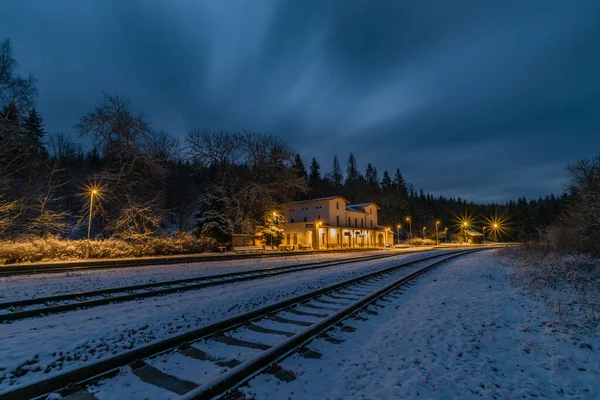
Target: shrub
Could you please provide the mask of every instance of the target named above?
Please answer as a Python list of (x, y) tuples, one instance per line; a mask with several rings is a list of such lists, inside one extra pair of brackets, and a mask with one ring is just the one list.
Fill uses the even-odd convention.
[(413, 238), (406, 241), (405, 243), (410, 245), (417, 246), (425, 246), (436, 245), (436, 241), (431, 239), (430, 239)]
[[(148, 237), (143, 236), (124, 239), (117, 239), (97, 240), (89, 242), (89, 258), (93, 259), (141, 257), (199, 253), (212, 249), (213, 243), (208, 239), (197, 239), (183, 232), (168, 238)], [(84, 240), (62, 240), (53, 238), (22, 241), (0, 241), (0, 264), (7, 264), (29, 262), (52, 261), (60, 260), (64, 261), (85, 259), (88, 242)]]
[(526, 245), (528, 246), (508, 247), (497, 251), (502, 263), (511, 268), (510, 275), (512, 283), (519, 287), (530, 290), (545, 301), (547, 308), (561, 318), (575, 323), (582, 318), (585, 325), (596, 326), (600, 320), (600, 260), (585, 254), (579, 254), (557, 251), (553, 247), (545, 245)]

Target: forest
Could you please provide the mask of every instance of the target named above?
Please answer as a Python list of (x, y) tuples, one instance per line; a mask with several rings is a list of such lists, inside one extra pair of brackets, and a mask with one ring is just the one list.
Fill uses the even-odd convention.
[(435, 196), (405, 181), (401, 169), (381, 171), (372, 163), (348, 154), (344, 168), (335, 154), (326, 171), (313, 156), (303, 157), (274, 134), (254, 132), (212, 131), (199, 128), (190, 132), (167, 132), (151, 125), (144, 114), (135, 110), (125, 96), (98, 91), (98, 104), (73, 123), (73, 132), (46, 132), (44, 117), (34, 106), (37, 93), (34, 76), (20, 74), (8, 39), (0, 43), (0, 239), (14, 241), (51, 238), (58, 239), (132, 239), (148, 237), (169, 237), (182, 234), (224, 242), (232, 233), (250, 233), (263, 223), (266, 214), (284, 202), (339, 194), (352, 202), (375, 202), (382, 208), (379, 218), (382, 223), (398, 230), (402, 240), (408, 237), (407, 217), (411, 219), (414, 234), (432, 235), (437, 221), (451, 233), (459, 232), (460, 221), (467, 219), (473, 228), (480, 229), (496, 221), (503, 222), (498, 240), (517, 241), (547, 240), (548, 227), (559, 220), (576, 191), (534, 199), (521, 198), (502, 204), (476, 204), (465, 199)]

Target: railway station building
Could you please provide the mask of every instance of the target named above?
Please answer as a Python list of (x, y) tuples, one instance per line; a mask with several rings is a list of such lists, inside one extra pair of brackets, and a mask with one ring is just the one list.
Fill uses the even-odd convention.
[(393, 245), (393, 235), (392, 231), (378, 224), (378, 217), (377, 213), (380, 208), (376, 203), (370, 203), (350, 204), (348, 200), (340, 196), (328, 197), (294, 202), (283, 205), (285, 217), (283, 245), (288, 248), (299, 249), (319, 249), (384, 247)]

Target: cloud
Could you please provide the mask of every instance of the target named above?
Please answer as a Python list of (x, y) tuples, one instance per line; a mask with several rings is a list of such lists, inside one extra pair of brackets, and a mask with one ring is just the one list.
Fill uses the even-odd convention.
[[(249, 0), (161, 2), (157, 1), (63, 1), (58, 5), (30, 1), (14, 2), (0, 14), (0, 37), (11, 37), (22, 70), (33, 72), (38, 79), (40, 107), (50, 131), (71, 131), (78, 118), (99, 100), (102, 89), (128, 96), (135, 108), (143, 109), (155, 126), (181, 137), (194, 128), (249, 129), (274, 133), (295, 146), (307, 161), (315, 155), (327, 170), (335, 153), (344, 163), (349, 152), (354, 152), (362, 169), (371, 161), (380, 171), (401, 168), (410, 182), (431, 192), (483, 201), (499, 201), (523, 195), (530, 197), (560, 191), (566, 176), (563, 165), (582, 157), (590, 157), (598, 147), (600, 122), (600, 56), (596, 39), (600, 34), (596, 18), (600, 9), (598, 2), (496, 1), (368, 2), (356, 0), (304, 1)], [(27, 14), (28, 24), (19, 22)]]

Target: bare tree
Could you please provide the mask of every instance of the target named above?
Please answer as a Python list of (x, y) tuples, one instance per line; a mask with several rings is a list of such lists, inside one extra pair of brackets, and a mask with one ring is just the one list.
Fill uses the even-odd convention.
[(565, 209), (564, 213), (550, 230), (550, 235), (554, 243), (567, 250), (578, 250), (596, 256), (600, 256), (600, 155), (590, 160), (581, 160), (567, 167), (571, 178), (569, 188), (571, 198)]
[(34, 215), (29, 224), (29, 230), (37, 236), (45, 238), (51, 235), (59, 235), (64, 233), (69, 228), (66, 220), (71, 214), (67, 211), (61, 211), (57, 210), (58, 204), (62, 199), (56, 194), (61, 188), (68, 184), (68, 181), (60, 182), (56, 182), (56, 176), (59, 171), (56, 164), (49, 168), (50, 170), (45, 190), (39, 197), (34, 207)]
[[(103, 153), (106, 165), (105, 169), (94, 178), (102, 181), (106, 188), (106, 195), (105, 207), (109, 221), (106, 229), (120, 235), (139, 234), (148, 234), (155, 231), (164, 211), (162, 205), (164, 201), (161, 184), (168, 171), (163, 158), (172, 147), (172, 141), (166, 149), (164, 145), (168, 140), (152, 134), (145, 117), (142, 113), (135, 114), (131, 112), (128, 101), (118, 96), (104, 94), (104, 98), (94, 110), (84, 115), (76, 127), (81, 136), (89, 136)], [(162, 142), (163, 147), (157, 146)]]
[(220, 232), (244, 233), (253, 232), (265, 213), (280, 204), (291, 199), (298, 193), (306, 190), (306, 180), (299, 175), (294, 167), (295, 152), (279, 139), (269, 134), (255, 133), (249, 131), (241, 133), (223, 132), (193, 131), (186, 140), (190, 158), (205, 168), (207, 185), (199, 203), (199, 232), (205, 232), (203, 224), (210, 222), (213, 232), (215, 223), (220, 223)]

